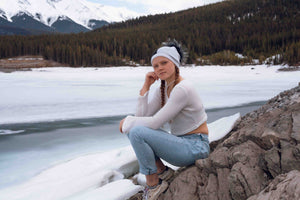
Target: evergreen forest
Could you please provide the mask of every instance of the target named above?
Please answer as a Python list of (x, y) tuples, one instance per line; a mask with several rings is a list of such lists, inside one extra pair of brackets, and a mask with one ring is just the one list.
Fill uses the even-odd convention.
[[(0, 36), (0, 58), (5, 58), (26, 55), (41, 55), (46, 59), (52, 60), (72, 66), (116, 66), (132, 64), (149, 65), (151, 56), (156, 48), (169, 38), (178, 40), (188, 51), (189, 56), (186, 63), (203, 64), (244, 64), (251, 63), (252, 58), (263, 62), (266, 58), (276, 55), (273, 60), (274, 64), (284, 63), (293, 66), (300, 66), (300, 1), (294, 0), (226, 0), (221, 2), (178, 12), (145, 16), (123, 22), (111, 24), (91, 32), (74, 34), (56, 34), (24, 36), (19, 35), (7, 36)], [(244, 58), (239, 60), (235, 53), (243, 54)]]

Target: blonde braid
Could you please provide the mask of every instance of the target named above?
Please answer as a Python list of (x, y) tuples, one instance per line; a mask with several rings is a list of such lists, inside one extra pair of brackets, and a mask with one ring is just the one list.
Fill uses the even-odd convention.
[(161, 107), (163, 107), (165, 103), (165, 80), (161, 80), (161, 84), (160, 88), (161, 92)]
[[(161, 92), (161, 106), (162, 108), (165, 104), (165, 81), (163, 80), (161, 80), (161, 84), (160, 88)], [(179, 80), (179, 69), (176, 65), (175, 67), (175, 80), (173, 84), (174, 84), (173, 87), (173, 88), (178, 84)]]
[(179, 80), (179, 69), (176, 65), (175, 68), (175, 80), (173, 88), (178, 84)]

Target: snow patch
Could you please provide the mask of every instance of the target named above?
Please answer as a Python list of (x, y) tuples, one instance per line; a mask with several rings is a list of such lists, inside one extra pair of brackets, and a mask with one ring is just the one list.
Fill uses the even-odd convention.
[(282, 55), (281, 54), (278, 54), (274, 55), (270, 57), (266, 58), (266, 61), (265, 59), (264, 64), (271, 65), (277, 64), (282, 58)]
[(19, 130), (15, 131), (11, 130), (0, 130), (0, 135), (7, 135), (16, 134), (24, 132), (24, 130)]
[(209, 134), (209, 139), (210, 143), (214, 141), (216, 141), (223, 138), (225, 136), (231, 131), (237, 121), (238, 122), (241, 118), (240, 113), (236, 113), (235, 115), (227, 116), (229, 117), (224, 117), (213, 122), (208, 124)]
[(234, 55), (241, 59), (246, 58), (246, 57), (241, 54), (237, 53)]

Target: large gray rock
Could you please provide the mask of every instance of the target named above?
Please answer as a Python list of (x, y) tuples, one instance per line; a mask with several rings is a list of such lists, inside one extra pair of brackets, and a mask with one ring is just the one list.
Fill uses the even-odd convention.
[[(250, 198), (250, 200), (259, 199), (292, 199), (299, 199), (300, 193), (300, 181), (299, 174), (300, 164), (300, 87), (295, 88), (281, 93), (259, 109), (244, 116), (241, 120), (225, 138), (211, 144), (212, 152), (208, 158), (196, 161), (195, 166), (188, 167), (176, 177), (174, 179), (165, 193), (160, 196), (159, 200), (191, 200), (195, 199), (226, 200), (233, 199), (238, 200)], [(289, 174), (281, 175), (285, 173)]]
[(264, 200), (268, 199), (277, 200), (281, 200), (285, 199), (288, 200), (295, 199), (300, 199), (300, 172), (296, 170), (293, 170), (286, 174), (282, 174), (277, 176), (265, 189), (258, 194), (254, 195), (247, 199), (248, 200)]

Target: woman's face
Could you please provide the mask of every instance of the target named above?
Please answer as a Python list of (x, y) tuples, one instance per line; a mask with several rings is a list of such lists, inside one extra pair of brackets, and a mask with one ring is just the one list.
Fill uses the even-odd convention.
[(155, 74), (157, 75), (159, 79), (164, 80), (165, 80), (169, 83), (174, 80), (175, 80), (175, 64), (170, 60), (169, 59), (162, 56), (157, 56), (159, 57), (154, 58), (152, 62), (152, 65), (154, 69)]

